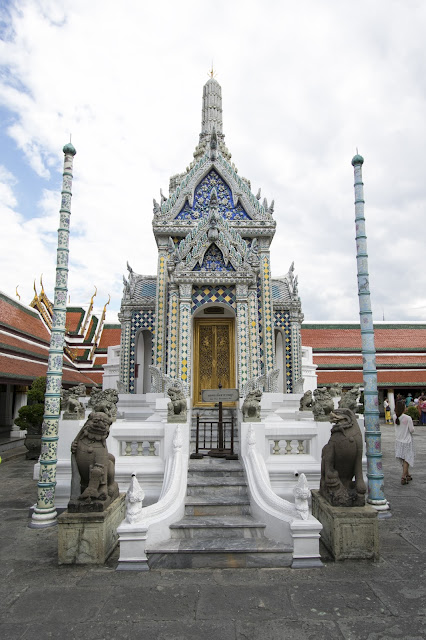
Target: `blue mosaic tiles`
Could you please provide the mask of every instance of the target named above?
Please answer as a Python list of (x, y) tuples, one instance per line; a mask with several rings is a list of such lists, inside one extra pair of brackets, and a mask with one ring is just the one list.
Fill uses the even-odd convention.
[(140, 310), (132, 313), (132, 317), (130, 335), (130, 350), (129, 373), (129, 393), (135, 393), (136, 386), (135, 381), (136, 348), (136, 336), (139, 330), (150, 330), (154, 335), (155, 327), (155, 314), (153, 310)]
[(203, 260), (201, 267), (197, 264), (192, 271), (208, 270), (209, 271), (220, 271), (224, 270), (231, 271), (235, 271), (235, 270), (230, 261), (226, 266), (225, 264), (222, 253), (218, 247), (213, 243), (208, 249), (205, 254)]
[(193, 287), (192, 300), (192, 314), (199, 307), (204, 304), (212, 302), (215, 303), (221, 302), (227, 304), (236, 310), (236, 300), (235, 287), (226, 287), (205, 285), (200, 287)]
[[(286, 390), (287, 393), (291, 393), (293, 388), (292, 379), (293, 372), (292, 353), (292, 341), (290, 317), (289, 312), (284, 310), (276, 310), (274, 313), (274, 327), (283, 330), (283, 340), (285, 347), (285, 368)], [(277, 367), (281, 369), (284, 363), (277, 362)]]
[(211, 170), (198, 185), (195, 190), (192, 209), (187, 201), (184, 206), (176, 217), (176, 220), (197, 220), (208, 217), (211, 192), (215, 187), (218, 198), (219, 212), (226, 220), (249, 220), (251, 219), (240, 204), (234, 205), (231, 189), (215, 170)]

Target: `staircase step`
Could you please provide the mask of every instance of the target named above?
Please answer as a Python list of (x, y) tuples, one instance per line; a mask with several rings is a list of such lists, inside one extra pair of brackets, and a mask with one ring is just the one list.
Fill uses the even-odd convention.
[(266, 524), (257, 522), (250, 516), (237, 515), (231, 516), (221, 516), (187, 517), (174, 524), (170, 525), (172, 538), (250, 538), (263, 537)]
[(290, 567), (292, 562), (292, 550), (291, 546), (262, 537), (261, 538), (191, 539), (170, 539), (152, 546), (146, 551), (149, 556), (149, 565), (151, 569), (167, 568), (171, 569), (200, 568), (265, 568)]
[(205, 497), (195, 496), (187, 496), (185, 503), (185, 516), (193, 516), (236, 515), (249, 515), (250, 511), (250, 504), (248, 496), (222, 496), (218, 497), (214, 495)]

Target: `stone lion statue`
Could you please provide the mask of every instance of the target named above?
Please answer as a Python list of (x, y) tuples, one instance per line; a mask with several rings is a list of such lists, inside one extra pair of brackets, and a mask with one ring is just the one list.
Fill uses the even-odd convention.
[(360, 385), (356, 385), (350, 389), (350, 390), (343, 394), (339, 402), (339, 408), (347, 408), (356, 413), (358, 406), (358, 401), (360, 394)]
[(254, 389), (247, 394), (244, 400), (242, 407), (243, 421), (246, 422), (256, 422), (260, 421), (261, 401), (262, 393), (260, 389)]
[(333, 425), (329, 442), (324, 447), (322, 451), (321, 468), (320, 493), (332, 506), (348, 507), (353, 506), (364, 506), (365, 502), (366, 485), (363, 478), (362, 469), (363, 438), (355, 415), (349, 408), (340, 408), (331, 412), (330, 418)]
[(331, 412), (334, 408), (334, 403), (332, 398), (328, 392), (327, 387), (321, 387), (314, 390), (313, 394), (314, 398), (313, 407), (313, 415), (315, 421), (329, 421), (329, 417)]
[(170, 398), (170, 402), (168, 403), (168, 407), (167, 422), (186, 422), (187, 418), (187, 402), (185, 394), (181, 387), (171, 386), (167, 392)]
[(63, 410), (63, 419), (68, 420), (84, 419), (85, 415), (85, 408), (78, 398), (85, 395), (85, 386), (81, 384), (67, 390), (65, 389), (61, 389), (61, 410)]
[(118, 485), (115, 481), (115, 459), (113, 455), (108, 453), (106, 442), (112, 422), (111, 418), (104, 412), (92, 411), (84, 425), (72, 443), (71, 450), (74, 458), (73, 463), (73, 476), (72, 483), (75, 487), (75, 480), (74, 475), (78, 473), (80, 484), (80, 494), (76, 500), (73, 495), (68, 505), (69, 512), (86, 511), (104, 511), (112, 501), (118, 497), (119, 493)]
[(117, 419), (117, 405), (119, 398), (118, 391), (114, 389), (110, 389), (100, 390), (98, 389), (96, 393), (92, 396), (90, 401), (94, 411), (99, 412), (104, 412), (111, 418), (113, 422)]
[(300, 401), (299, 411), (312, 411), (313, 402), (312, 391), (309, 390), (305, 392)]

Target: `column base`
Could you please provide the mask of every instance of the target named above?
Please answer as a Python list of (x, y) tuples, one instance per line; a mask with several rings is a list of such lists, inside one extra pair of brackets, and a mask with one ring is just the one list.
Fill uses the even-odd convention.
[(54, 507), (52, 509), (46, 510), (38, 509), (35, 505), (31, 519), (28, 523), (28, 527), (36, 529), (52, 527), (57, 525), (57, 513)]

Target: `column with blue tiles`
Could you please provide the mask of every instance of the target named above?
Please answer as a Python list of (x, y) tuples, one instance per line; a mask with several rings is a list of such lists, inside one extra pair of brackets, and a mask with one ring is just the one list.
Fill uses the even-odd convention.
[(262, 298), (261, 296), (262, 312), (263, 350), (264, 368), (264, 373), (267, 374), (271, 372), (275, 369), (275, 351), (273, 325), (273, 313), (272, 302), (271, 281), (270, 258), (269, 250), (262, 250), (260, 253), (261, 266), (260, 273)]
[(357, 273), (363, 364), (364, 404), (364, 414), (367, 466), (368, 489), (367, 502), (380, 511), (388, 511), (389, 505), (384, 494), (384, 477), (382, 465), (381, 440), (378, 399), (377, 382), (376, 355), (374, 337), (374, 330), (370, 298), (367, 245), (366, 229), (364, 213), (364, 195), (362, 177), (362, 166), (364, 159), (358, 154), (353, 157), (352, 162), (354, 169), (355, 214), (357, 260)]
[(167, 367), (167, 374), (172, 378), (177, 378), (179, 370), (178, 353), (179, 344), (178, 343), (179, 329), (178, 325), (179, 319), (179, 298), (177, 285), (170, 285), (168, 320), (167, 343), (168, 350)]
[(126, 310), (125, 312), (118, 314), (118, 318), (121, 324), (120, 356), (120, 381), (124, 386), (125, 392), (129, 394), (129, 379), (130, 357), (130, 347), (131, 325), (131, 311)]
[(237, 337), (238, 359), (238, 383), (241, 394), (244, 387), (247, 383), (249, 379), (249, 364), (250, 366), (249, 349), (248, 312), (248, 285), (237, 285), (236, 287), (237, 309)]
[(258, 298), (256, 285), (249, 288), (248, 299), (249, 330), (250, 350), (250, 369), (249, 378), (261, 376), (259, 339), (259, 331), (258, 324), (259, 320), (258, 315)]
[(179, 378), (182, 382), (188, 395), (190, 394), (191, 376), (191, 353), (192, 331), (192, 316), (191, 312), (192, 298), (192, 284), (183, 284), (179, 286)]
[(167, 264), (168, 246), (165, 240), (165, 245), (159, 247), (157, 274), (156, 322), (153, 353), (154, 353), (154, 360), (153, 365), (165, 373), (165, 356), (166, 342), (165, 337), (166, 327), (167, 297)]
[(42, 430), (40, 464), (37, 500), (29, 527), (34, 528), (46, 528), (57, 524), (55, 504), (57, 454), (63, 363), (63, 353), (66, 317), (66, 308), (68, 288), (69, 234), (70, 224), (73, 170), (73, 161), (76, 151), (70, 142), (63, 147), (64, 159), (64, 165), (61, 197), (60, 222), (58, 233), (56, 276), (52, 324), (46, 379), (45, 403)]
[(292, 392), (296, 388), (296, 383), (298, 383), (302, 377), (302, 354), (301, 331), (301, 327), (303, 320), (303, 314), (301, 314), (299, 309), (294, 310), (290, 309), (291, 344), (291, 359), (292, 373), (291, 377), (292, 385)]

